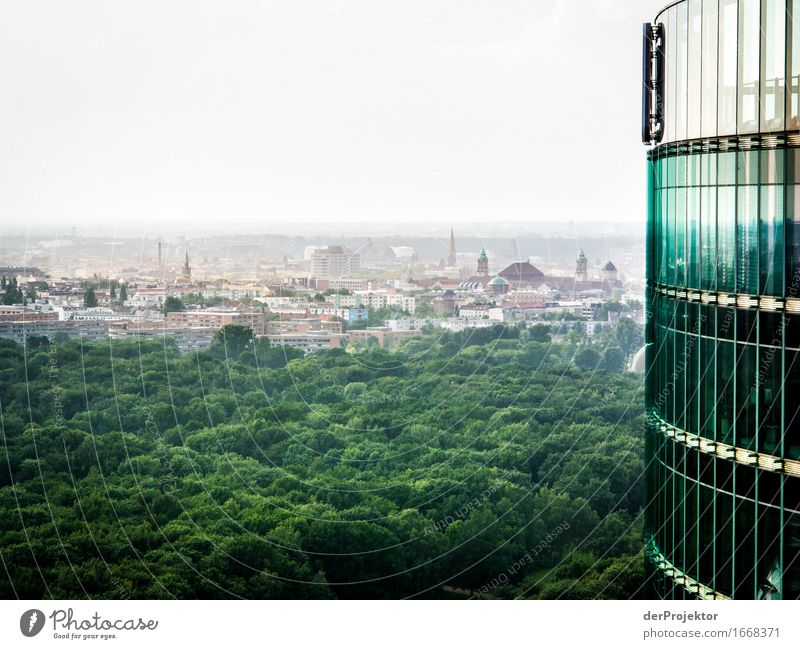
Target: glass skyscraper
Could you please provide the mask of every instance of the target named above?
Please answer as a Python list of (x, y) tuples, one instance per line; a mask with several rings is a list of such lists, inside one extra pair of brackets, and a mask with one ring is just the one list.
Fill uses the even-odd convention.
[(648, 144), (647, 365), (647, 467), (646, 557), (656, 596), (671, 599), (797, 599), (800, 592), (800, 0), (685, 0), (668, 5), (644, 31), (643, 140)]

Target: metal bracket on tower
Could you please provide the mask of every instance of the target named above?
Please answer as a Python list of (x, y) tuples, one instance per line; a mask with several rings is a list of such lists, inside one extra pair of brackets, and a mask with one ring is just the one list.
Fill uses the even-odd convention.
[(643, 60), (642, 105), (642, 143), (650, 145), (654, 145), (662, 140), (664, 131), (664, 83), (665, 57), (664, 53), (665, 35), (665, 29), (662, 23), (655, 24), (645, 23), (643, 27)]

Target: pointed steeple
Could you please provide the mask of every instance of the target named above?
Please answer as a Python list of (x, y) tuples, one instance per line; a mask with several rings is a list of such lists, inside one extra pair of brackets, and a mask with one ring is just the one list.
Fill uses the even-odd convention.
[(457, 261), (455, 241), (453, 228), (451, 226), (450, 241), (448, 263), (449, 266), (453, 267), (457, 265)]

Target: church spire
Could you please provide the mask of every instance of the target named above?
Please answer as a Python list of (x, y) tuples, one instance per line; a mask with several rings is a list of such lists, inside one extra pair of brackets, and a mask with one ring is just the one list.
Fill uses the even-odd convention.
[(450, 241), (448, 263), (449, 267), (455, 267), (457, 264), (456, 249), (453, 229), (451, 226)]

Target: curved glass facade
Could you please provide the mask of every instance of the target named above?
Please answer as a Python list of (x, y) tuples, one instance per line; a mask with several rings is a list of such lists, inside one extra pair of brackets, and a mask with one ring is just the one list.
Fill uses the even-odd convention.
[(648, 509), (646, 515), (647, 557), (657, 596), (668, 598), (796, 599), (800, 597), (800, 149), (798, 83), (800, 72), (800, 0), (685, 0), (669, 7), (656, 19), (665, 26), (664, 138), (648, 155), (647, 354), (647, 401)]
[(664, 102), (665, 128), (663, 142), (759, 133), (773, 133), (800, 128), (800, 0), (684, 0), (664, 9), (655, 20), (665, 26), (665, 91)]

